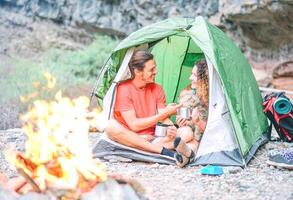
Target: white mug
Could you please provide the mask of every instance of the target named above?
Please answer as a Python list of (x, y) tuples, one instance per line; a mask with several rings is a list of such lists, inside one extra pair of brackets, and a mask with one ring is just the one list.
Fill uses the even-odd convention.
[(166, 136), (168, 127), (172, 125), (167, 124), (157, 123), (155, 129), (155, 136), (158, 137), (162, 137)]

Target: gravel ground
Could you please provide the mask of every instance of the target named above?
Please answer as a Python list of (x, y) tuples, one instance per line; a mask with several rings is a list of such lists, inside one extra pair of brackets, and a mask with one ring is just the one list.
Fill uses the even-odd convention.
[[(288, 199), (293, 199), (293, 171), (286, 170), (269, 166), (266, 163), (268, 153), (289, 148), (293, 148), (293, 144), (278, 142), (269, 142), (258, 150), (255, 156), (244, 170), (237, 168), (226, 168), (225, 173), (221, 176), (208, 176), (200, 174), (201, 166), (181, 169), (174, 166), (163, 165), (138, 162), (117, 162), (112, 159), (110, 163), (105, 160), (109, 173), (117, 173), (136, 180), (141, 184), (145, 191), (144, 196), (148, 199), (273, 199), (279, 200)], [(0, 151), (0, 169), (9, 177), (15, 176), (15, 172), (4, 159), (3, 150), (7, 148), (12, 148), (20, 151), (24, 150), (25, 135), (18, 129), (0, 131)], [(91, 135), (89, 140), (93, 141), (99, 136), (97, 135)]]

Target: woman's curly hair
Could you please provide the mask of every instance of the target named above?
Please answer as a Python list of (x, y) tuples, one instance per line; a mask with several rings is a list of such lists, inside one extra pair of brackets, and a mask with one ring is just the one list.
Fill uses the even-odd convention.
[(197, 68), (197, 93), (198, 95), (202, 100), (206, 107), (208, 106), (209, 96), (209, 91), (208, 84), (209, 86), (208, 73), (208, 69), (207, 64), (205, 60), (201, 60), (196, 64)]

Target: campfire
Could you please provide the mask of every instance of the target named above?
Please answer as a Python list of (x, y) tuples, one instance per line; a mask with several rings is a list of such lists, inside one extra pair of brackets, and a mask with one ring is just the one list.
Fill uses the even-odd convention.
[[(102, 197), (105, 199), (111, 199), (113, 195), (122, 199), (139, 199), (133, 189), (139, 191), (142, 195), (143, 190), (139, 183), (134, 180), (128, 179), (120, 175), (107, 175), (106, 168), (104, 164), (99, 160), (92, 158), (92, 151), (88, 139), (88, 134), (89, 130), (102, 131), (106, 125), (106, 120), (100, 109), (95, 109), (89, 112), (89, 106), (90, 102), (88, 98), (84, 96), (72, 99), (63, 96), (61, 90), (57, 93), (52, 101), (40, 100), (36, 100), (40, 94), (53, 88), (56, 82), (55, 78), (48, 73), (44, 74), (48, 84), (44, 87), (38, 83), (33, 83), (37, 91), (19, 98), (23, 102), (28, 102), (34, 100), (27, 113), (21, 116), (21, 120), (23, 124), (22, 130), (27, 134), (27, 139), (24, 153), (12, 151), (6, 151), (6, 157), (30, 186), (21, 188), (22, 195), (32, 195), (36, 194), (40, 195), (37, 199), (67, 200), (90, 199), (95, 199)], [(27, 187), (30, 190), (22, 190)], [(33, 196), (25, 196), (29, 199)], [(46, 198), (41, 197), (43, 194)], [(31, 187), (33, 191), (31, 194)]]
[[(43, 100), (37, 100), (33, 102), (33, 105), (27, 113), (21, 116), (23, 124), (22, 130), (27, 134), (27, 140), (24, 153), (16, 152), (10, 152), (7, 158), (16, 168), (21, 175), (26, 178), (27, 182), (33, 187), (34, 191), (42, 193), (53, 193), (56, 197), (56, 190), (63, 198), (74, 191), (74, 196), (78, 199), (79, 194), (89, 191), (97, 184), (106, 180), (107, 176), (106, 169), (103, 163), (92, 158), (92, 153), (88, 139), (88, 131), (91, 124), (101, 118), (99, 115), (99, 110), (95, 110), (89, 113), (88, 111), (89, 103), (89, 98), (82, 96), (75, 99), (70, 99), (62, 96), (61, 90), (56, 95), (54, 100), (50, 102)], [(51, 88), (53, 83), (49, 84)]]
[(102, 163), (92, 159), (91, 149), (88, 140), (88, 133), (90, 122), (87, 117), (88, 113), (89, 100), (85, 97), (81, 97), (72, 100), (68, 98), (62, 97), (61, 92), (58, 92), (54, 101), (50, 102), (40, 100), (34, 101), (32, 109), (21, 117), (24, 123), (23, 130), (27, 135), (28, 139), (26, 143), (26, 150), (24, 154), (20, 153), (15, 153), (9, 158), (18, 171), (32, 182), (34, 189), (40, 192), (47, 190), (48, 191), (57, 189), (68, 190), (78, 190), (75, 192), (82, 192), (89, 191), (95, 185), (100, 182), (105, 181), (107, 176), (105, 167)]

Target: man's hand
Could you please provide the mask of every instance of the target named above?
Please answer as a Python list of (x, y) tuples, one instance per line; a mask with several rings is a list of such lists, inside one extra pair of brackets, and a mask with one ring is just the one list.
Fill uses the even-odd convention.
[(140, 135), (142, 138), (150, 142), (152, 140), (155, 138), (153, 135)]
[(188, 125), (187, 124), (188, 120), (177, 115), (176, 118), (176, 122), (180, 128), (181, 127)]
[(169, 116), (175, 114), (180, 107), (182, 107), (182, 104), (179, 104), (172, 103), (168, 104), (166, 108), (165, 109), (165, 110), (168, 114)]

